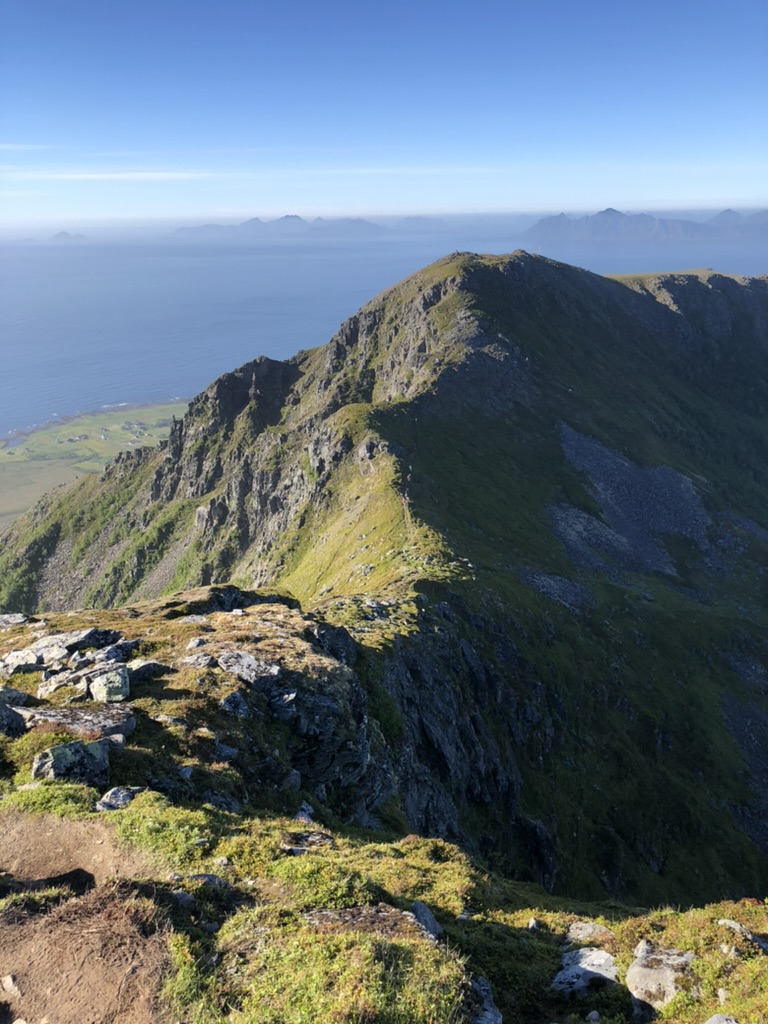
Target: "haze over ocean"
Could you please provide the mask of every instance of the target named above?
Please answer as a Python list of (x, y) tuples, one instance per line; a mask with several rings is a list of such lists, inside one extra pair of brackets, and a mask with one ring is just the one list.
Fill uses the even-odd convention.
[[(117, 403), (142, 404), (192, 397), (218, 376), (262, 354), (279, 360), (328, 341), (344, 320), (380, 291), (454, 248), (499, 253), (522, 247), (534, 250), (530, 242), (466, 236), (331, 244), (291, 242), (246, 247), (208, 244), (56, 245), (0, 247), (0, 334), (3, 338), (0, 383), (0, 436), (63, 417)], [(729, 273), (765, 273), (764, 246), (740, 243), (715, 249), (697, 244), (663, 247), (562, 245), (548, 247), (547, 255), (603, 273), (644, 272), (710, 266)]]

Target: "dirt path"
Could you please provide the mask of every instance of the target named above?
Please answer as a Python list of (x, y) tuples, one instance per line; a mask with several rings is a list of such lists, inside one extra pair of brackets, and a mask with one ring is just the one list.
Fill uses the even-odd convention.
[(27, 888), (68, 872), (85, 872), (96, 885), (83, 895), (70, 898), (46, 914), (9, 910), (0, 916), (0, 1024), (21, 1020), (31, 1024), (160, 1024), (167, 1019), (158, 999), (168, 961), (165, 935), (151, 900), (138, 894), (126, 880), (144, 873), (140, 857), (118, 846), (109, 828), (100, 822), (63, 820), (58, 818), (0, 814), (0, 869), (10, 873), (14, 884)]

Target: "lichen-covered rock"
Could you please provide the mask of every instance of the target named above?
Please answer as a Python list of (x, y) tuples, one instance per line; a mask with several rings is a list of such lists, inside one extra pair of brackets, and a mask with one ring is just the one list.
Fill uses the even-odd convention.
[(129, 737), (134, 731), (136, 726), (135, 714), (131, 705), (122, 704), (118, 705), (104, 705), (96, 707), (47, 707), (23, 708), (18, 711), (25, 721), (27, 728), (43, 724), (55, 726), (82, 738), (90, 739), (113, 736)]
[(32, 767), (32, 779), (46, 779), (80, 783), (98, 788), (102, 788), (109, 784), (109, 741), (104, 738), (88, 743), (80, 741), (54, 746), (36, 755)]
[(271, 685), (280, 675), (281, 670), (279, 665), (256, 657), (248, 652), (242, 651), (224, 651), (217, 656), (218, 665), (227, 672), (235, 676), (244, 682), (256, 687)]
[(644, 939), (640, 941), (634, 951), (635, 958), (627, 971), (626, 984), (633, 998), (634, 1013), (637, 1019), (650, 1019), (654, 1010), (664, 1007), (681, 991), (690, 975), (690, 966), (695, 957), (693, 953), (659, 948)]
[(127, 700), (130, 695), (130, 689), (129, 674), (124, 664), (115, 664), (110, 666), (91, 670), (84, 676), (91, 699), (104, 703), (115, 703)]
[(615, 937), (613, 932), (604, 926), (592, 921), (578, 921), (573, 923), (569, 926), (566, 936), (567, 940), (572, 943), (595, 942), (604, 942)]
[(551, 987), (563, 994), (571, 996), (586, 993), (600, 987), (615, 983), (617, 979), (617, 967), (614, 957), (605, 951), (595, 947), (585, 947), (564, 954), (562, 958), (562, 968), (551, 982)]

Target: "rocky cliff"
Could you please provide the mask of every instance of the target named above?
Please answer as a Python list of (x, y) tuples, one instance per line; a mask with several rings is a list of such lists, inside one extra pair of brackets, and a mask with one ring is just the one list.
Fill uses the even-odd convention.
[(0, 605), (12, 612), (131, 605), (192, 586), (226, 583), (288, 592), (316, 617), (332, 655), (351, 667), (379, 746), (381, 771), (358, 803), (341, 791), (312, 780), (307, 795), (373, 824), (385, 805), (412, 828), (463, 843), (513, 874), (563, 891), (670, 899), (739, 892), (764, 884), (768, 867), (768, 805), (764, 793), (768, 723), (763, 565), (767, 551), (765, 455), (767, 279), (735, 279), (708, 272), (611, 280), (521, 252), (507, 257), (449, 256), (375, 299), (344, 324), (329, 344), (283, 363), (261, 358), (221, 378), (195, 400), (162, 449), (145, 449), (117, 459), (102, 476), (50, 496), (0, 540)]

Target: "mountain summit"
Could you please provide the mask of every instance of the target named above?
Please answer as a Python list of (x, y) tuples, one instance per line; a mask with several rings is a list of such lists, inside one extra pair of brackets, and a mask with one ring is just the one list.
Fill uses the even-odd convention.
[[(758, 887), (768, 879), (767, 658), (764, 567), (768, 547), (764, 412), (768, 404), (768, 281), (703, 272), (609, 279), (521, 251), (505, 257), (454, 253), (378, 296), (345, 323), (327, 345), (282, 362), (260, 358), (220, 378), (194, 400), (164, 446), (124, 454), (103, 473), (49, 496), (0, 540), (0, 607), (15, 611), (135, 605), (184, 588), (233, 583), (255, 603), (260, 588), (279, 589), (315, 617), (328, 652), (356, 670), (375, 729), (376, 771), (356, 812), (370, 825), (392, 800), (410, 827), (464, 843), (517, 875), (563, 891), (687, 900)], [(334, 807), (333, 785), (320, 794)], [(352, 814), (347, 795), (336, 808)]]

